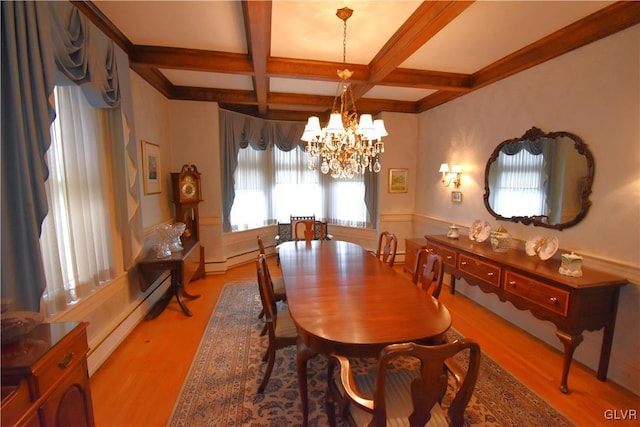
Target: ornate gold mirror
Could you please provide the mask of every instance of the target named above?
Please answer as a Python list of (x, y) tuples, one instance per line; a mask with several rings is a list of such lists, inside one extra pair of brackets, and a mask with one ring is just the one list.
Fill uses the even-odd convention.
[(578, 136), (568, 132), (559, 132), (545, 133), (534, 126), (521, 137), (504, 141), (498, 145), (488, 160), (485, 171), (485, 187), (484, 202), (487, 209), (496, 219), (521, 223), (561, 230), (573, 226), (583, 219), (591, 204), (589, 197), (591, 192), (594, 174), (594, 162), (592, 154), (586, 145)]

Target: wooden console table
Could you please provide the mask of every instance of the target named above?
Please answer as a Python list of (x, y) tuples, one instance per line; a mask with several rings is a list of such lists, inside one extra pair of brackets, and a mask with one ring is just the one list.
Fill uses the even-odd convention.
[(599, 271), (583, 269), (583, 276), (578, 278), (559, 274), (560, 259), (553, 259), (543, 261), (536, 257), (527, 256), (523, 251), (513, 248), (505, 253), (494, 252), (489, 242), (478, 243), (465, 238), (454, 240), (442, 235), (426, 235), (426, 247), (443, 258), (445, 272), (451, 273), (451, 293), (455, 292), (455, 278), (463, 278), (471, 285), (478, 286), (483, 292), (496, 294), (502, 302), (508, 301), (521, 310), (528, 310), (538, 319), (550, 321), (556, 326), (556, 334), (564, 346), (564, 359), (560, 391), (568, 393), (567, 379), (574, 351), (583, 339), (582, 333), (586, 330), (593, 331), (604, 327), (597, 378), (602, 381), (606, 381), (615, 325), (620, 288), (628, 283), (626, 279)]
[(2, 343), (2, 360), (1, 369), (2, 395), (1, 426), (94, 426), (94, 420), (86, 357), (88, 349), (86, 329), (89, 323), (73, 322), (41, 323), (28, 333), (8, 342)]
[(185, 285), (193, 280), (204, 277), (204, 249), (196, 239), (184, 239), (182, 251), (172, 253), (170, 257), (164, 258), (157, 258), (154, 251), (150, 251), (139, 263), (140, 272), (142, 276), (141, 285), (141, 290), (145, 291), (164, 271), (171, 271), (171, 283), (169, 289), (165, 294), (154, 306), (146, 316), (147, 321), (156, 317), (166, 308), (171, 299), (175, 295), (178, 303), (185, 315), (192, 316), (191, 312), (185, 304), (182, 298), (191, 299), (197, 298), (201, 295), (192, 295), (186, 292)]

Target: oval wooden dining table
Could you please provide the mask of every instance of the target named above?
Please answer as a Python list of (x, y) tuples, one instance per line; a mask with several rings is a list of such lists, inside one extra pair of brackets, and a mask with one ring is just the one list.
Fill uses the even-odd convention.
[(353, 243), (331, 240), (315, 240), (310, 242), (300, 241), (285, 242), (279, 245), (280, 264), (285, 285), (289, 310), (298, 331), (296, 362), (304, 425), (308, 424), (307, 361), (316, 355), (336, 353), (350, 357), (376, 357), (381, 349), (388, 344), (402, 342), (430, 342), (441, 340), (451, 325), (451, 316), (444, 305), (416, 286), (405, 276), (382, 262), (362, 247)]

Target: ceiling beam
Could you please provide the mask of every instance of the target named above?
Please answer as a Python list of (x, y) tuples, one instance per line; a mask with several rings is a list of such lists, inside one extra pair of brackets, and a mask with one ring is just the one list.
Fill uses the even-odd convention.
[(125, 52), (129, 53), (134, 45), (102, 12), (95, 4), (88, 0), (81, 1), (71, 1), (72, 4), (87, 17), (94, 24), (100, 29), (111, 39), (122, 48)]
[[(275, 57), (270, 57), (267, 66), (267, 71), (270, 76), (274, 77), (297, 78), (311, 79), (338, 82), (337, 70), (345, 68), (345, 64), (341, 62), (320, 61), (312, 60), (294, 59)], [(352, 82), (365, 82), (369, 80), (370, 75), (368, 66), (360, 64), (346, 64), (346, 67), (354, 72), (354, 78), (351, 79)]]
[(272, 5), (270, 1), (249, 1), (243, 0), (242, 5), (248, 49), (252, 60), (254, 73), (253, 78), (254, 87), (256, 94), (259, 114), (263, 115), (267, 113), (267, 97), (269, 89), (269, 85), (267, 73), (267, 60), (270, 55), (271, 33), (271, 21)]
[(370, 80), (365, 84), (352, 86), (355, 99), (358, 99), (378, 83), (382, 81), (429, 40), (471, 5), (474, 1), (426, 1), (421, 4), (401, 27), (392, 36), (368, 65), (371, 71)]
[(250, 56), (246, 54), (213, 51), (194, 49), (151, 46), (138, 45), (133, 47), (129, 55), (129, 60), (132, 63), (159, 68), (226, 73), (236, 74), (251, 75), (254, 73), (253, 66)]

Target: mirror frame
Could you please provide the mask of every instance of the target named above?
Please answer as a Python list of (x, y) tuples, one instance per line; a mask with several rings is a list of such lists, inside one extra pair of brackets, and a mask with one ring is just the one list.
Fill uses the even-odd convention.
[[(532, 127), (520, 137), (506, 140), (499, 144), (488, 159), (485, 169), (485, 192), (483, 197), (485, 206), (489, 213), (498, 220), (516, 222), (520, 222), (526, 225), (533, 224), (533, 226), (537, 226), (559, 230), (573, 226), (580, 222), (586, 215), (592, 203), (588, 198), (591, 193), (594, 176), (594, 159), (591, 152), (581, 138), (574, 134), (564, 131), (545, 133), (537, 127)], [(576, 217), (570, 221), (556, 224), (548, 224), (543, 222), (543, 216), (522, 216), (504, 217), (494, 211), (489, 204), (490, 189), (489, 188), (489, 171), (492, 164), (498, 157), (501, 150), (505, 145), (524, 140), (535, 140), (541, 138), (547, 138), (552, 139), (566, 137), (574, 141), (574, 147), (579, 154), (585, 156), (587, 163), (587, 175), (584, 188), (580, 197), (581, 203), (581, 207), (580, 211)]]

